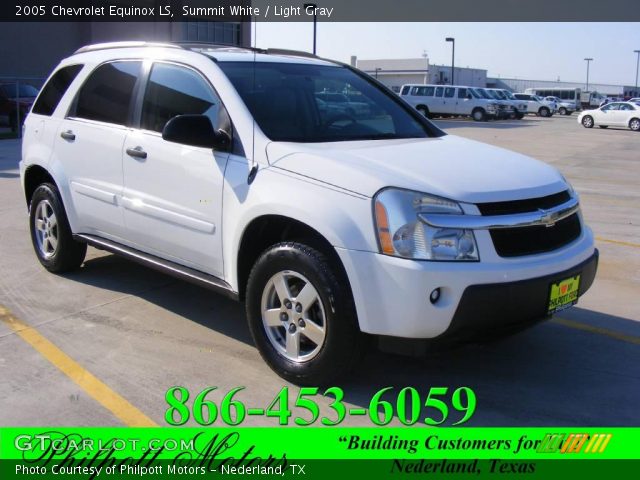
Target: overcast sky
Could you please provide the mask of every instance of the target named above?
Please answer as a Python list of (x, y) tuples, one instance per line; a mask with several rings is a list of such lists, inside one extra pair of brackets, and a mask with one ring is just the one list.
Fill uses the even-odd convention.
[[(451, 64), (451, 44), (445, 42), (445, 37), (452, 36), (456, 39), (455, 65), (487, 69), (490, 76), (514, 77), (542, 80), (556, 80), (584, 82), (586, 77), (586, 57), (594, 58), (590, 68), (590, 82), (632, 85), (635, 83), (637, 54), (633, 50), (640, 50), (640, 23), (338, 23), (319, 22), (318, 27), (318, 55), (348, 62), (352, 54), (362, 59), (420, 57), (426, 50), (431, 64)], [(257, 22), (257, 47), (276, 47), (312, 51), (313, 23), (277, 23)]]

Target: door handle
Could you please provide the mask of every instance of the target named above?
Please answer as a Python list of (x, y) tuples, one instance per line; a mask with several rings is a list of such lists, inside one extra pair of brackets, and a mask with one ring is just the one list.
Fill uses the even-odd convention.
[(62, 138), (69, 141), (74, 141), (76, 137), (72, 130), (67, 130), (60, 133), (61, 138)]
[(127, 147), (126, 152), (129, 156), (142, 159), (146, 159), (147, 157), (147, 152), (142, 149), (142, 147), (138, 146), (134, 148), (128, 148)]

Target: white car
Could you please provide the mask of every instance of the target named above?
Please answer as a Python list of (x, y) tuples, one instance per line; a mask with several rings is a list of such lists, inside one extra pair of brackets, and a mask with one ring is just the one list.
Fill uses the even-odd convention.
[(476, 121), (483, 121), (490, 119), (497, 118), (499, 114), (499, 102), (492, 98), (484, 95), (475, 88), (464, 86), (454, 86), (411, 84), (406, 84), (401, 87), (400, 95), (403, 100), (427, 117), (440, 116), (469, 116)]
[(561, 115), (570, 115), (576, 111), (575, 102), (567, 100), (563, 100), (557, 97), (552, 96), (548, 96), (543, 99), (548, 102), (555, 102), (557, 112)]
[(528, 113), (533, 113), (539, 116), (544, 117), (550, 117), (556, 112), (557, 106), (553, 103), (544, 101), (543, 99), (535, 95), (531, 94), (519, 93), (515, 93), (514, 95), (518, 100), (522, 100), (527, 102), (528, 106)]
[[(364, 73), (346, 65), (299, 53), (198, 45), (182, 46), (136, 42), (85, 47), (61, 62), (47, 82), (26, 120), (20, 169), (35, 256), (53, 274), (78, 269), (90, 244), (245, 302), (250, 331), (263, 359), (283, 378), (301, 384), (327, 384), (356, 364), (368, 334), (412, 338), (492, 337), (528, 326), (574, 304), (594, 281), (598, 256), (592, 232), (583, 222), (577, 193), (554, 167), (516, 153), (445, 133), (389, 90)], [(346, 91), (372, 106), (372, 117), (325, 110), (322, 117), (316, 98), (328, 84), (336, 91)]]
[(640, 131), (640, 105), (629, 102), (613, 102), (596, 109), (583, 111), (578, 117), (578, 123), (582, 124), (585, 128), (591, 128), (596, 125), (602, 128), (606, 128), (610, 126), (626, 127), (634, 131)]

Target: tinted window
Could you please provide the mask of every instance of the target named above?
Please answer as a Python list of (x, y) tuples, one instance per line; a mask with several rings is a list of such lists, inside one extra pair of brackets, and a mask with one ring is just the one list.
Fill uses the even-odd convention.
[(110, 63), (102, 65), (92, 72), (80, 90), (77, 97), (73, 116), (86, 119), (124, 125), (128, 123), (130, 105), (135, 85), (139, 74), (141, 62), (123, 62)]
[(410, 87), (408, 86), (404, 86), (402, 89), (401, 95), (407, 95), (409, 93)]
[(168, 121), (175, 116), (183, 114), (201, 114), (209, 117), (213, 126), (217, 129), (221, 122), (220, 117), (222, 112), (221, 103), (210, 85), (196, 72), (188, 68), (168, 64), (156, 63), (152, 68), (148, 83), (145, 92), (142, 111), (141, 128), (153, 131), (161, 132)]
[(442, 96), (444, 89), (443, 87), (437, 87), (435, 92), (435, 96), (438, 97), (442, 97)]
[(635, 109), (631, 106), (632, 105), (622, 104), (620, 108), (620, 110), (630, 111)]
[(466, 98), (467, 94), (467, 89), (465, 88), (459, 88), (458, 91), (458, 98)]
[(61, 99), (74, 79), (82, 68), (82, 65), (71, 65), (58, 70), (45, 85), (32, 110), (34, 113), (48, 116), (52, 115)]
[(455, 94), (455, 88), (453, 87), (447, 87), (445, 90), (445, 94), (443, 95), (447, 98), (453, 98)]
[(430, 136), (429, 126), (416, 118), (402, 102), (364, 77), (345, 67), (307, 64), (268, 62), (218, 62), (219, 66), (231, 81), (261, 129), (269, 138), (276, 141), (317, 142), (397, 138), (421, 138)]

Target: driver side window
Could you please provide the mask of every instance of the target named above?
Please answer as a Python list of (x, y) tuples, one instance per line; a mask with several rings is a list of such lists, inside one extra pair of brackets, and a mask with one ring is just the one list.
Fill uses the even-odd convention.
[(175, 116), (185, 114), (199, 114), (206, 115), (211, 121), (214, 130), (221, 128), (229, 132), (230, 122), (227, 114), (218, 97), (209, 84), (195, 71), (189, 68), (172, 64), (160, 63), (155, 63), (152, 68), (144, 95), (141, 120), (141, 128), (152, 131), (161, 132), (168, 121)]

